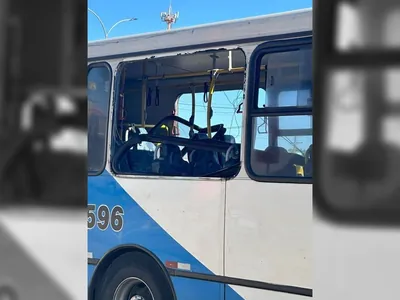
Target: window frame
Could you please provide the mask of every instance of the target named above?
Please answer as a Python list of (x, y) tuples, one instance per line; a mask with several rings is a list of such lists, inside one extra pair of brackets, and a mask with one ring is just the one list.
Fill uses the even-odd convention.
[(259, 90), (261, 60), (265, 55), (270, 54), (297, 51), (305, 49), (312, 49), (312, 35), (305, 35), (300, 37), (286, 40), (267, 42), (256, 47), (251, 55), (248, 67), (248, 82), (245, 100), (246, 111), (245, 122), (244, 159), (244, 166), (247, 173), (250, 178), (255, 181), (260, 182), (289, 183), (304, 184), (309, 184), (313, 182), (313, 178), (303, 177), (262, 176), (258, 175), (252, 170), (251, 163), (251, 157), (253, 138), (253, 120), (255, 117), (294, 116), (309, 115), (313, 116), (313, 107), (298, 107), (294, 109), (294, 107), (270, 107), (258, 108), (258, 96)]
[[(136, 178), (157, 179), (162, 178), (170, 180), (196, 180), (205, 181), (203, 180), (220, 181), (222, 180), (227, 181), (232, 180), (238, 176), (243, 166), (242, 165), (243, 162), (240, 156), (240, 161), (239, 170), (234, 177), (221, 177), (199, 176), (178, 176), (145, 174), (131, 173), (125, 173), (114, 169), (112, 161), (114, 160), (115, 150), (114, 131), (116, 127), (118, 122), (118, 110), (120, 99), (119, 95), (121, 86), (120, 86), (122, 75), (122, 71), (125, 66), (134, 60), (130, 61), (125, 61), (119, 63), (115, 70), (114, 79), (114, 87), (113, 94), (114, 94), (111, 105), (112, 105), (112, 128), (110, 129), (111, 133), (111, 140), (110, 169), (113, 174), (117, 176), (127, 176), (131, 178)], [(191, 93), (187, 92), (184, 92), (177, 95), (175, 102), (183, 95)], [(245, 86), (241, 85), (243, 92), (243, 96), (245, 93)], [(243, 136), (241, 133), (241, 139)], [(242, 152), (242, 146), (240, 150)], [(218, 92), (219, 90), (214, 91)]]
[[(88, 69), (87, 74), (87, 78), (89, 75), (89, 73), (92, 69), (106, 67), (109, 72), (110, 77), (109, 94), (107, 106), (106, 125), (106, 130), (104, 144), (105, 149), (104, 154), (102, 165), (102, 167), (97, 171), (92, 171), (92, 172), (88, 170), (88, 176), (97, 176), (102, 175), (106, 167), (107, 161), (107, 153), (108, 137), (110, 117), (110, 106), (112, 101), (111, 101), (113, 94), (113, 89), (112, 91), (113, 83), (113, 73), (111, 65), (107, 62), (105, 61), (101, 61), (103, 62), (96, 62), (88, 64), (87, 69)], [(89, 144), (89, 139), (88, 142)]]

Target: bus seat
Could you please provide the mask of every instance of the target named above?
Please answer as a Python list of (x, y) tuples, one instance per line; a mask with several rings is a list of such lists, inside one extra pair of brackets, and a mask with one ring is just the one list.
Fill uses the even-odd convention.
[[(194, 133), (192, 137), (191, 136), (191, 140), (199, 140), (208, 139), (208, 135), (205, 133)], [(190, 164), (191, 153), (195, 150), (192, 148), (188, 148), (187, 151), (188, 149), (187, 153), (187, 157)]]
[(181, 151), (179, 146), (170, 144), (162, 144), (159, 148), (159, 157), (155, 159), (152, 164), (152, 171), (157, 174), (164, 176), (189, 176), (189, 163), (184, 160), (181, 155)]
[(194, 134), (192, 139), (199, 139), (197, 140), (202, 139), (208, 139), (208, 135), (205, 133), (196, 133)]
[(290, 157), (290, 155), (286, 149), (282, 147), (274, 146), (268, 146), (264, 151), (264, 155), (265, 153), (264, 159), (267, 164), (282, 165), (287, 163)]
[(137, 147), (133, 147), (133, 149), (130, 149), (127, 154), (128, 163), (130, 168), (131, 172), (136, 173), (143, 174), (147, 174), (152, 172), (152, 164), (154, 155), (152, 151), (137, 149)]
[(289, 153), (289, 159), (291, 164), (294, 164), (304, 166), (305, 164), (305, 158), (303, 156), (296, 153)]
[(215, 152), (211, 151), (199, 150), (193, 150), (189, 156), (190, 167), (192, 176), (202, 176), (211, 173), (215, 172), (221, 169), (221, 166), (219, 162)]
[(274, 146), (269, 146), (263, 151), (257, 150), (253, 150), (251, 157), (251, 161), (252, 167), (255, 173), (260, 175), (277, 176), (296, 176), (296, 167), (290, 162), (291, 154), (287, 152), (285, 148)]
[[(236, 142), (235, 138), (231, 135), (224, 135), (224, 142), (232, 144), (236, 144)], [(218, 157), (221, 165), (225, 166), (226, 162), (227, 164), (226, 157), (226, 153), (218, 153)], [(236, 163), (235, 161), (231, 161), (230, 165), (231, 164), (235, 164)]]
[[(219, 171), (222, 167), (220, 161), (219, 156), (217, 152), (202, 150), (191, 150), (188, 154), (188, 160), (190, 165), (191, 175), (194, 176), (204, 176), (204, 175)], [(193, 139), (210, 139), (206, 133), (196, 133), (193, 137)]]
[(292, 156), (285, 148), (281, 147), (267, 147), (265, 151), (269, 159), (267, 162), (267, 174), (273, 176), (284, 176), (295, 177), (297, 173), (296, 172), (296, 168), (293, 164), (291, 160)]
[(231, 135), (224, 135), (224, 141), (228, 143), (235, 144), (236, 142), (235, 137), (234, 137)]
[[(153, 160), (153, 154), (152, 152), (140, 149), (139, 148), (138, 144), (132, 146), (132, 148), (127, 151), (126, 156), (127, 157), (123, 156), (118, 164), (121, 172), (130, 172), (142, 174), (142, 173), (147, 174), (145, 173), (151, 172), (151, 164)], [(134, 128), (130, 127), (125, 132), (125, 142), (131, 139), (137, 138), (139, 134)], [(119, 148), (124, 142), (123, 140), (116, 140), (116, 148)]]
[[(240, 144), (235, 144), (237, 143), (231, 145), (231, 146), (226, 153), (223, 154), (224, 158), (223, 168), (228, 168), (237, 165), (240, 161)], [(227, 159), (227, 155), (228, 153), (228, 157)], [(230, 153), (227, 152), (229, 151)]]

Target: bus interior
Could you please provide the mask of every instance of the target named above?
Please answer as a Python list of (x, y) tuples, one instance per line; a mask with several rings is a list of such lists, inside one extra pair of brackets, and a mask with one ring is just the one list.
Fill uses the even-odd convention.
[[(240, 49), (229, 50), (223, 49), (147, 59), (120, 63), (118, 67), (115, 88), (117, 97), (114, 110), (114, 120), (112, 126), (112, 169), (114, 173), (150, 176), (168, 176), (233, 178), (240, 172), (242, 156), (242, 130), (246, 121), (242, 119), (244, 104), (243, 86), (245, 82), (246, 60), (244, 52)], [(311, 115), (307, 126), (300, 128), (295, 122), (289, 123), (283, 128), (279, 126), (280, 116), (268, 115), (268, 111), (277, 107), (292, 107), (294, 112), (299, 106), (312, 106), (311, 95), (312, 91), (311, 76), (311, 49), (306, 51), (297, 51), (267, 55), (262, 58), (259, 75), (257, 79), (258, 91), (258, 99), (253, 99), (253, 107), (265, 111), (264, 115), (252, 119), (253, 134), (250, 158), (253, 172), (269, 176), (294, 176), (311, 177), (312, 164), (311, 149), (312, 132)], [(298, 136), (306, 136), (310, 138), (310, 146), (300, 150), (295, 141)], [(256, 135), (261, 135), (266, 142), (262, 145), (255, 145)], [(290, 101), (282, 102), (282, 93), (291, 92)], [(290, 152), (280, 144), (280, 140), (286, 140), (291, 146)]]

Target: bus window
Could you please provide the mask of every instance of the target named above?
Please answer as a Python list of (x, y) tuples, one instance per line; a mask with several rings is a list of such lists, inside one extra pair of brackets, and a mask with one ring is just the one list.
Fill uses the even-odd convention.
[(247, 152), (246, 166), (250, 176), (257, 180), (272, 180), (285, 181), (287, 177), (292, 182), (296, 178), (303, 180), (312, 178), (312, 90), (311, 49), (307, 49), (264, 55), (258, 59), (261, 64), (269, 67), (261, 71), (256, 82), (258, 92), (256, 99), (251, 99), (249, 117), (248, 127)]
[(96, 174), (101, 173), (104, 168), (106, 159), (107, 124), (108, 116), (108, 110), (111, 91), (111, 70), (108, 65), (102, 64), (96, 64), (89, 67), (88, 78), (88, 169), (89, 173)]
[[(243, 100), (243, 88), (245, 56), (241, 50), (220, 50), (212, 53), (208, 52), (156, 58), (143, 61), (134, 61), (121, 64), (119, 99), (117, 105), (113, 133), (112, 164), (114, 172), (134, 175), (155, 176), (232, 178), (240, 171), (241, 115), (238, 111)], [(214, 67), (210, 72), (210, 65)]]

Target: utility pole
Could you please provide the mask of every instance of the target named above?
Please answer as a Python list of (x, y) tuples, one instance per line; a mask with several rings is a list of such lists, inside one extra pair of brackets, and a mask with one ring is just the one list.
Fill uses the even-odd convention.
[(167, 24), (167, 30), (171, 30), (172, 26), (172, 24), (176, 23), (179, 17), (179, 12), (173, 13), (172, 10), (172, 2), (171, 0), (168, 12), (162, 12), (161, 15), (161, 20)]

